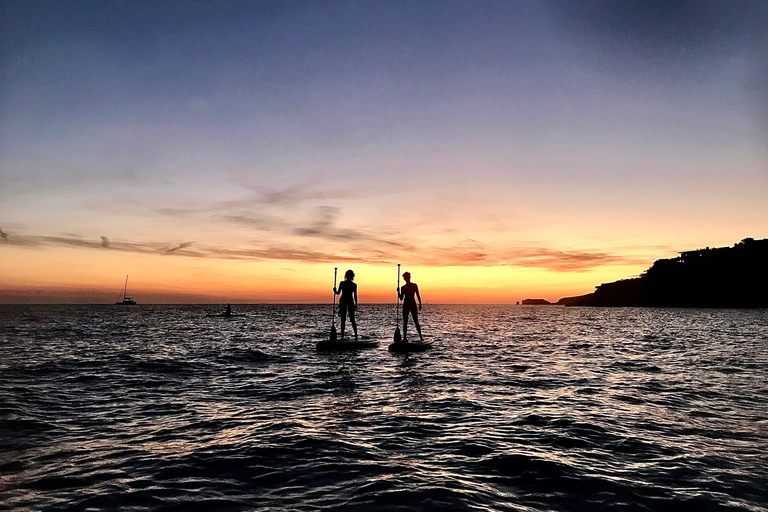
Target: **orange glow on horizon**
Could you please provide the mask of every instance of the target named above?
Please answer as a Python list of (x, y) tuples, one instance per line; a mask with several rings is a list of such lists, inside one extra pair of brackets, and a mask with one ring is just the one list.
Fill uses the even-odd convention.
[[(252, 261), (197, 258), (61, 248), (54, 250), (4, 247), (0, 278), (4, 284), (0, 297), (0, 303), (28, 302), (37, 303), (109, 303), (119, 298), (125, 276), (129, 274), (128, 293), (140, 303), (323, 303), (332, 301), (333, 266), (329, 264), (276, 260)], [(649, 265), (621, 265), (603, 266), (580, 272), (558, 272), (543, 269), (507, 266), (403, 266), (400, 273), (410, 270), (425, 303), (513, 303), (528, 298), (543, 298), (554, 302), (563, 297), (590, 293), (598, 284), (639, 274)], [(338, 263), (338, 280), (349, 267), (355, 269), (361, 303), (388, 303), (394, 301), (397, 282), (396, 265)]]

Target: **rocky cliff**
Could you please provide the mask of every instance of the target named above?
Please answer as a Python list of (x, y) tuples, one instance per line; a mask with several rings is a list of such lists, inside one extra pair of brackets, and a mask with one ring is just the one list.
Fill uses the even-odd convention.
[(594, 293), (560, 299), (557, 304), (569, 306), (627, 306), (757, 308), (768, 307), (768, 239), (757, 240), (746, 238), (732, 247), (710, 248), (681, 252), (677, 258), (658, 260), (639, 277), (601, 284)]

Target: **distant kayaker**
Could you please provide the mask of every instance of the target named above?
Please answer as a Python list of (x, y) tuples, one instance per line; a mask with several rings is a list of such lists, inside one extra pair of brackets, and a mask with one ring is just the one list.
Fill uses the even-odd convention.
[(230, 303), (227, 303), (226, 309), (224, 313), (224, 316), (230, 316), (232, 315), (232, 311)]
[(355, 318), (355, 314), (358, 304), (357, 284), (354, 281), (355, 273), (350, 269), (345, 272), (345, 280), (339, 284), (338, 288), (332, 288), (335, 294), (341, 294), (339, 301), (339, 313), (341, 326), (341, 339), (344, 339), (345, 327), (345, 321), (348, 313), (354, 332), (355, 341), (359, 340)]
[[(406, 283), (402, 288), (398, 287), (397, 290), (399, 298), (404, 301), (402, 309), (403, 315), (403, 341), (407, 341), (408, 315), (411, 314), (419, 337), (422, 342), (424, 341), (421, 330), (418, 318), (418, 313), (422, 308), (422, 302), (417, 284), (410, 281), (411, 277), (410, 271), (401, 274)], [(416, 298), (418, 298), (418, 309), (416, 305)]]

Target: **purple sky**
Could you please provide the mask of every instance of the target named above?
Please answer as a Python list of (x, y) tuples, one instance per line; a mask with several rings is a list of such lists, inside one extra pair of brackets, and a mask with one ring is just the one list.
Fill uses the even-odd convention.
[[(514, 267), (516, 250), (604, 255), (641, 264), (677, 251), (768, 236), (768, 4), (761, 1), (293, 2), (56, 2), (0, 1), (0, 221), (0, 260), (18, 260), (36, 239), (36, 251), (81, 245), (85, 264), (103, 236), (114, 243), (174, 249), (179, 255), (216, 257), (227, 250), (281, 260), (289, 253), (317, 262), (317, 254), (391, 263), (422, 247), (424, 265), (477, 264)], [(556, 272), (564, 266), (554, 258), (547, 268)]]

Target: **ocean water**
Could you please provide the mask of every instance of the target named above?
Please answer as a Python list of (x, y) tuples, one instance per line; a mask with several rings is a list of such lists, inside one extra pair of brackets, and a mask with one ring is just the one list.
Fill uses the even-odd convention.
[(68, 510), (298, 510), (473, 510), (504, 511), (573, 510), (768, 510), (768, 311), (427, 305), (421, 315), (425, 333), (436, 340), (432, 351), (401, 356), (386, 351), (394, 331), (394, 305), (362, 305), (358, 317), (361, 333), (383, 341), (378, 348), (350, 353), (317, 353), (315, 343), (329, 334), (331, 306), (273, 305), (235, 306), (246, 317), (227, 319), (204, 317), (221, 306), (0, 306), (0, 509), (27, 511)]

